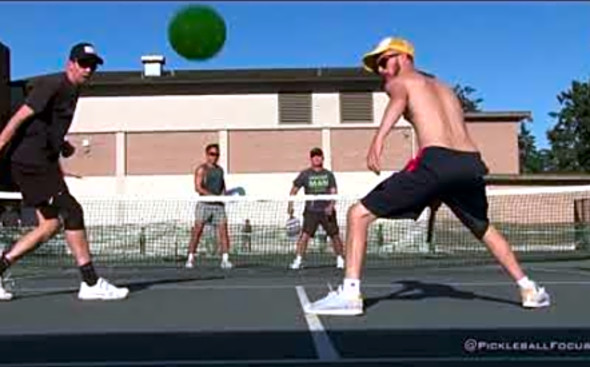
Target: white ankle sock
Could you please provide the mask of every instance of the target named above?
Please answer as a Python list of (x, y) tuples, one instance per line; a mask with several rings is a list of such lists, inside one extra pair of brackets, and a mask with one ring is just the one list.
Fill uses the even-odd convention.
[(223, 262), (227, 262), (229, 258), (229, 257), (228, 253), (224, 253), (222, 256), (222, 260)]
[(189, 253), (188, 256), (188, 261), (194, 261), (194, 253)]
[(535, 283), (532, 281), (526, 276), (524, 276), (524, 277), (517, 281), (517, 283), (519, 287), (524, 289), (531, 288), (535, 286)]
[(353, 296), (359, 296), (360, 294), (360, 280), (358, 279), (345, 278), (343, 282), (343, 292), (348, 295)]

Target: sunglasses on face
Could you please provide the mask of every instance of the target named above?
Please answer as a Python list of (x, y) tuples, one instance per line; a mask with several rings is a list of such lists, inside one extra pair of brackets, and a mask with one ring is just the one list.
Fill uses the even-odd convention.
[(77, 64), (82, 68), (84, 69), (88, 68), (92, 70), (93, 72), (97, 69), (97, 65), (95, 61), (91, 60), (81, 59), (83, 60), (77, 60)]
[(210, 156), (214, 157), (218, 157), (220, 155), (219, 152), (215, 152), (214, 151), (206, 153)]
[(377, 64), (379, 68), (384, 69), (386, 69), (388, 61), (392, 58), (399, 56), (399, 54), (394, 54), (390, 55), (384, 56), (379, 59)]

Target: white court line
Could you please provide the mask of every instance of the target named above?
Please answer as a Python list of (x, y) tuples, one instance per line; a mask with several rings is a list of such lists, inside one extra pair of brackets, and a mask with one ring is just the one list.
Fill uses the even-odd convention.
[[(287, 290), (291, 290), (295, 285), (191, 285), (152, 285), (144, 290), (157, 291), (194, 290)], [(515, 286), (515, 283), (510, 281), (505, 281), (501, 282), (438, 282), (439, 284), (457, 287), (486, 287)], [(54, 292), (77, 292), (78, 288), (74, 287), (19, 287), (17, 283), (15, 287), (16, 291), (49, 293)], [(590, 286), (590, 279), (587, 281), (543, 281), (542, 285), (561, 285)], [(403, 285), (393, 282), (388, 284), (363, 284), (363, 288), (397, 288)], [(313, 289), (325, 288), (325, 285), (311, 284), (304, 286)], [(426, 283), (437, 283), (436, 280), (417, 280)]]
[(532, 268), (532, 271), (540, 271), (554, 273), (570, 274), (575, 275), (581, 275), (590, 278), (590, 271), (576, 270), (553, 269), (547, 268), (533, 267), (535, 268)]
[[(317, 354), (320, 361), (336, 361), (340, 359), (339, 355), (328, 336), (320, 320), (316, 315), (304, 313), (307, 324), (313, 338)], [(296, 291), (303, 311), (309, 303), (310, 303), (303, 286), (296, 286)]]
[[(150, 361), (118, 361), (84, 362), (80, 361), (72, 362), (14, 363), (1, 364), (4, 367), (57, 367), (61, 366), (92, 367), (102, 367), (125, 366), (131, 367), (140, 366), (159, 366), (182, 365), (192, 366), (197, 365), (232, 365), (236, 366), (249, 365), (292, 365), (290, 364), (303, 365), (313, 364), (321, 365), (327, 362), (317, 359), (282, 359), (278, 360), (274, 359), (262, 360), (172, 360)], [(337, 360), (339, 365), (357, 365), (365, 363), (377, 363), (381, 364), (398, 363), (451, 362), (473, 362), (475, 357), (479, 361), (496, 361), (507, 362), (508, 360), (515, 361), (537, 361), (541, 362), (554, 361), (562, 362), (587, 360), (587, 356), (574, 357), (570, 356), (524, 356), (515, 358), (478, 356), (474, 355), (473, 357), (393, 357), (389, 358), (385, 357), (371, 358), (349, 358)]]
[[(292, 289), (294, 285), (155, 285), (148, 288), (151, 290), (236, 290), (281, 290)], [(512, 281), (490, 282), (438, 282), (435, 280), (417, 280), (417, 282), (430, 283), (440, 283), (441, 285), (456, 286), (488, 287), (507, 286), (513, 286), (516, 284)], [(590, 279), (587, 281), (544, 281), (543, 284), (558, 285), (590, 285)], [(363, 288), (396, 288), (403, 285), (393, 282), (391, 283), (383, 283), (363, 284)], [(325, 285), (315, 284), (306, 284), (305, 287), (316, 289), (325, 288)]]

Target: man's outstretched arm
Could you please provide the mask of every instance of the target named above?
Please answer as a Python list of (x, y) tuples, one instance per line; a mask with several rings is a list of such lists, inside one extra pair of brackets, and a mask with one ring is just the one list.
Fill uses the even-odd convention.
[(404, 85), (398, 81), (390, 81), (385, 87), (386, 91), (390, 97), (390, 100), (386, 108), (379, 128), (375, 134), (368, 152), (367, 159), (367, 167), (372, 171), (379, 175), (381, 169), (380, 164), (380, 158), (382, 153), (384, 140), (402, 115), (407, 105), (407, 91)]

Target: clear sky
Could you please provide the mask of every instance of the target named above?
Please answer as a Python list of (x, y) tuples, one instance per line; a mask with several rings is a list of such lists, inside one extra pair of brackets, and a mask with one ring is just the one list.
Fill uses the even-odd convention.
[(418, 67), (454, 84), (459, 83), (476, 88), (484, 110), (526, 110), (532, 112), (534, 120), (529, 126), (537, 138), (539, 146), (546, 147), (545, 131), (555, 123), (547, 114), (558, 109), (556, 94), (570, 87), (572, 80), (587, 80), (590, 76), (590, 2), (580, 2), (313, 2), (205, 2), (216, 8), (227, 21), (228, 39), (223, 49), (216, 58), (205, 62), (189, 62), (177, 56), (167, 42), (167, 25), (173, 14), (187, 2), (0, 2), (0, 41), (11, 48), (12, 80), (61, 70), (70, 47), (81, 40), (93, 42), (106, 61), (102, 71), (137, 70), (141, 68), (140, 57), (145, 54), (163, 54), (167, 60), (166, 69), (214, 69), (312, 67), (360, 67), (360, 57), (383, 37), (390, 35), (404, 36), (415, 44)]

